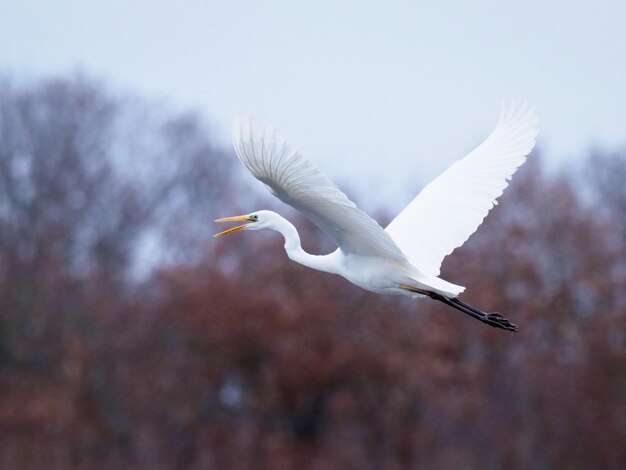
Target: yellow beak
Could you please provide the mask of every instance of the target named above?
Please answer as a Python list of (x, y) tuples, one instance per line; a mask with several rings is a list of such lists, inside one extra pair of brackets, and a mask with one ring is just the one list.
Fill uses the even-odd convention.
[[(213, 220), (216, 222), (220, 222), (243, 221), (252, 221), (248, 216), (242, 215), (241, 216), (237, 216), (221, 218)], [(223, 235), (244, 229), (249, 224), (245, 224), (230, 228), (214, 235), (213, 236), (214, 238)]]

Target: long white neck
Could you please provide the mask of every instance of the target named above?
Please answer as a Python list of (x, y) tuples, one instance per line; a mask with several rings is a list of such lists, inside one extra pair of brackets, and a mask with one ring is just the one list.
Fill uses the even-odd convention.
[(338, 266), (334, 263), (335, 257), (331, 255), (313, 255), (308, 253), (301, 247), (301, 243), (299, 235), (295, 227), (288, 221), (280, 216), (280, 220), (274, 222), (272, 229), (282, 234), (285, 240), (285, 250), (289, 258), (294, 261), (307, 267), (321, 271), (333, 273), (338, 273)]

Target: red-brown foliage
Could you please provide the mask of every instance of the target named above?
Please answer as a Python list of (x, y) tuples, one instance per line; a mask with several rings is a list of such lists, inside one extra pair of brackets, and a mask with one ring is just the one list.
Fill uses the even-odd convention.
[[(0, 175), (6, 183), (0, 189), (0, 467), (15, 468), (621, 468), (626, 460), (626, 236), (623, 223), (626, 189), (613, 174), (626, 174), (625, 156), (595, 156), (584, 175), (545, 175), (537, 157), (532, 157), (478, 233), (444, 263), (444, 277), (469, 287), (464, 299), (483, 308), (499, 310), (521, 327), (516, 336), (493, 329), (433, 302), (378, 296), (361, 290), (339, 278), (292, 264), (283, 253), (280, 236), (244, 232), (218, 241), (209, 240), (211, 216), (230, 215), (233, 170), (227, 162), (235, 160), (207, 142), (197, 117), (146, 114), (162, 124), (143, 126), (144, 120), (132, 120), (134, 132), (122, 135), (115, 131), (135, 109), (130, 101), (116, 101), (99, 85), (72, 80), (45, 83), (29, 89), (5, 88), (0, 97)], [(136, 164), (150, 173), (137, 175), (117, 161), (119, 147), (136, 149)], [(58, 158), (33, 190), (23, 189), (44, 159)], [(317, 233), (297, 220), (311, 251), (322, 244)], [(115, 145), (95, 139), (94, 131), (107, 128)], [(50, 153), (44, 144), (65, 137), (68, 145)], [(32, 119), (61, 108), (65, 120)], [(69, 168), (77, 175), (70, 182), (56, 181)]]

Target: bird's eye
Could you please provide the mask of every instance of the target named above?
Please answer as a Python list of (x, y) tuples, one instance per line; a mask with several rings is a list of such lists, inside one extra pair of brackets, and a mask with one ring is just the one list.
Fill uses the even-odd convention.
[(258, 215), (254, 215), (251, 217), (254, 222), (258, 221)]

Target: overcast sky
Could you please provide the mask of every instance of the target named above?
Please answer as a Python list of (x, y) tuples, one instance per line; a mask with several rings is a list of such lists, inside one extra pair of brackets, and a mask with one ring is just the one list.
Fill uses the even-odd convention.
[(220, 0), (172, 1), (0, 0), (0, 72), (19, 78), (80, 71), (109, 81), (116, 86), (199, 110), (214, 124), (216, 135), (228, 145), (231, 121), (236, 112), (248, 112), (279, 127), (294, 145), (341, 184), (348, 184), (354, 192), (379, 194), (380, 205), (397, 206), (407, 202), (418, 188), (482, 140), (496, 123), (502, 99), (513, 97), (539, 105), (541, 146), (548, 158), (564, 164), (582, 154), (593, 145), (611, 149), (626, 147), (626, 0), (426, 1), (282, 1)]

